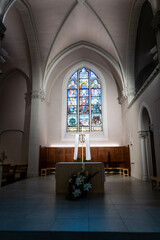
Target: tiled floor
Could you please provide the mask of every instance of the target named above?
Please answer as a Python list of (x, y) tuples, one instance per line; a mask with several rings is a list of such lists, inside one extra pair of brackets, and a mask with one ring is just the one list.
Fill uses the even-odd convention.
[(152, 190), (150, 183), (143, 182), (131, 177), (126, 177), (118, 175), (114, 176), (107, 176), (105, 184), (105, 194), (95, 195), (91, 195), (79, 201), (70, 201), (66, 200), (64, 195), (55, 196), (55, 178), (53, 174), (49, 176), (28, 179), (3, 187), (2, 187), (0, 195), (0, 231), (60, 231), (103, 232), (152, 232), (160, 233), (160, 191)]

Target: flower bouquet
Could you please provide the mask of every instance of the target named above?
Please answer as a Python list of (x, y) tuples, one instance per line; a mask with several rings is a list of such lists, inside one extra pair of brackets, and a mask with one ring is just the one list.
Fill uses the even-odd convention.
[(96, 175), (99, 171), (94, 173), (95, 174), (91, 175), (85, 169), (85, 165), (83, 164), (80, 172), (77, 173), (72, 175), (69, 179), (69, 191), (68, 198), (71, 200), (75, 200), (86, 197), (88, 192), (91, 190), (92, 186), (91, 182), (90, 184), (90, 179)]

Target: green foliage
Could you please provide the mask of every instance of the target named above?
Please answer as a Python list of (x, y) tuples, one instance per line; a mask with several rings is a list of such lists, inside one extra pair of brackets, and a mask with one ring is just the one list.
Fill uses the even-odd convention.
[[(79, 156), (77, 159), (77, 162), (82, 162), (82, 157), (80, 158)], [(83, 160), (83, 162), (86, 162), (86, 157), (84, 155)]]
[(2, 162), (2, 165), (4, 161), (6, 161), (4, 160), (8, 158), (5, 153), (5, 151), (1, 152), (0, 162)]

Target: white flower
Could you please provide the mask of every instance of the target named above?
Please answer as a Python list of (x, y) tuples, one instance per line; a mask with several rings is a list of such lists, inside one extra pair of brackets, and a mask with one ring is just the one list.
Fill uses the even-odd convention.
[(80, 189), (76, 189), (74, 190), (76, 191), (72, 192), (75, 198), (76, 197), (77, 197), (81, 195), (81, 193)]
[(70, 184), (72, 182), (72, 178), (70, 178), (69, 181)]
[(76, 182), (77, 187), (78, 186), (82, 184), (83, 180), (81, 177), (77, 177)]
[(89, 183), (85, 183), (87, 184), (84, 184), (83, 189), (84, 187), (84, 191), (89, 191), (92, 187), (93, 186)]

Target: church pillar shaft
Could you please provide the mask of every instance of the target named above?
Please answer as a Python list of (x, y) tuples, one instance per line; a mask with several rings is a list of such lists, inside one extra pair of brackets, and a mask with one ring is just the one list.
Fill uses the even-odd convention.
[(141, 139), (141, 146), (142, 162), (142, 179), (145, 181), (149, 180), (148, 179), (148, 160), (147, 145), (147, 139), (148, 133), (145, 131), (141, 131), (140, 130), (139, 135)]
[(41, 133), (42, 129), (41, 122), (41, 115), (42, 111), (41, 110), (44, 99), (43, 92), (40, 90), (34, 90), (36, 91), (32, 91), (31, 98), (31, 107), (30, 126), (29, 143), (29, 147), (28, 166), (28, 175), (29, 177), (38, 176), (39, 174), (39, 148), (42, 143), (43, 143), (41, 138), (42, 134)]

